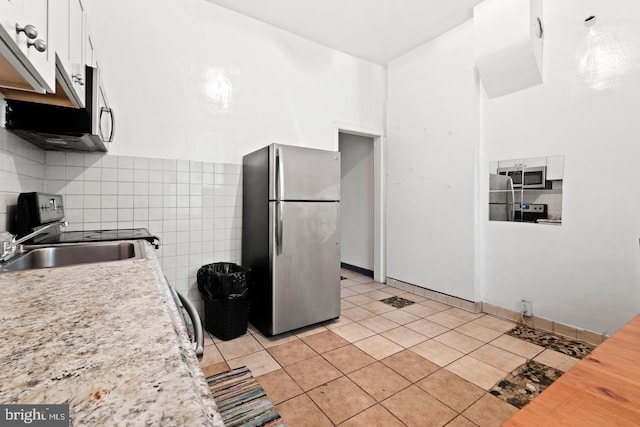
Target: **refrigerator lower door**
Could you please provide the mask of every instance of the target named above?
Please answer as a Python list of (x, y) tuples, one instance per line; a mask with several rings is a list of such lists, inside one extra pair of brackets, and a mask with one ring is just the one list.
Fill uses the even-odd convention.
[(489, 220), (496, 221), (512, 221), (511, 214), (511, 210), (510, 205), (506, 204), (489, 204)]
[(340, 255), (339, 202), (270, 202), (270, 225), (272, 269), (272, 334), (278, 334), (327, 320), (338, 318), (340, 314)]

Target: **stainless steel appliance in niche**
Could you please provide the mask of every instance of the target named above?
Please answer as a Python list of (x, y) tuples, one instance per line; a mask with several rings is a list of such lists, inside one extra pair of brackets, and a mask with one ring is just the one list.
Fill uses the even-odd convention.
[(489, 219), (493, 221), (514, 221), (515, 217), (514, 202), (515, 204), (515, 192), (512, 177), (495, 174), (491, 174), (490, 177), (489, 202)]
[(242, 264), (252, 270), (249, 292), (250, 300), (250, 322), (266, 335), (275, 335), (323, 321), (338, 318), (340, 313), (340, 154), (337, 152), (274, 144), (243, 156), (243, 211)]
[(513, 167), (499, 168), (497, 172), (501, 175), (510, 177), (514, 188), (534, 189), (539, 188), (545, 188), (546, 184), (546, 167), (542, 166), (537, 167)]
[(507, 221), (558, 225), (562, 224), (562, 207), (564, 164), (564, 156), (556, 155), (552, 156), (509, 159), (489, 162), (489, 221)]
[(547, 204), (534, 204), (516, 203), (514, 207), (514, 220), (518, 221), (527, 222), (536, 222), (539, 220), (547, 220)]
[(519, 191), (515, 191), (513, 182), (511, 177), (502, 175), (490, 174), (490, 180), (489, 203), (489, 220), (498, 221), (536, 222), (540, 220), (546, 220), (548, 212), (547, 204), (535, 203), (524, 203), (522, 200), (523, 194)]

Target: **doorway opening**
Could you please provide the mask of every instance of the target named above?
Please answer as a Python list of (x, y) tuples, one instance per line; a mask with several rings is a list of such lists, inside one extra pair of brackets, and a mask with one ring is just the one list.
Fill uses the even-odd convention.
[(383, 203), (384, 199), (383, 158), (383, 138), (380, 134), (342, 127), (336, 130), (336, 147), (341, 153), (341, 261), (344, 267), (373, 277), (375, 281), (386, 282), (384, 240), (384, 212)]

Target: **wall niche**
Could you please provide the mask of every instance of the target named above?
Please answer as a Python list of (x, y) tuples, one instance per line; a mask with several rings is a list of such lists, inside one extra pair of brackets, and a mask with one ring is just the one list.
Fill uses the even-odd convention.
[(564, 156), (550, 156), (544, 157), (504, 160), (490, 162), (489, 209), (489, 221), (521, 222), (526, 223), (562, 225), (562, 201), (564, 166)]

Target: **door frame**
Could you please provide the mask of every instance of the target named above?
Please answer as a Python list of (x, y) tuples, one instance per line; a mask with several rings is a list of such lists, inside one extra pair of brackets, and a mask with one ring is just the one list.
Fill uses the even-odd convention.
[(386, 283), (386, 178), (386, 137), (382, 130), (369, 129), (339, 122), (335, 122), (333, 129), (333, 149), (338, 152), (339, 146), (339, 137), (340, 133), (369, 137), (373, 139), (374, 162), (374, 212), (373, 216), (374, 222), (374, 280), (382, 283)]

